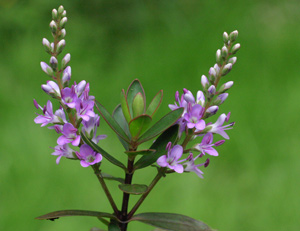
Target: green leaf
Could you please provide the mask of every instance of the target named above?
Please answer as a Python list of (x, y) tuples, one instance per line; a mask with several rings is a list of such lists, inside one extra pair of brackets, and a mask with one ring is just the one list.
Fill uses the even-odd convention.
[(132, 111), (133, 109), (133, 118), (134, 118), (145, 113), (145, 101), (142, 95), (143, 94), (139, 92), (139, 93), (136, 94), (133, 100)]
[(93, 148), (93, 150), (94, 150), (99, 153), (110, 162), (113, 164), (122, 168), (125, 170), (126, 170), (126, 167), (118, 160), (109, 154), (101, 148), (96, 144), (86, 137), (84, 133), (82, 131), (81, 133), (81, 137), (85, 143), (89, 145), (89, 146)]
[(92, 211), (82, 210), (59, 210), (61, 211), (57, 211), (46, 214), (35, 218), (35, 219), (42, 220), (52, 220), (57, 219), (61, 217), (74, 216), (86, 216), (101, 217), (105, 217), (115, 219), (117, 220), (117, 218), (115, 215), (107, 213), (101, 212)]
[(120, 190), (126, 193), (130, 194), (139, 195), (145, 193), (147, 191), (148, 187), (147, 185), (137, 184), (122, 184), (120, 185), (119, 186)]
[(183, 215), (170, 213), (142, 213), (132, 217), (130, 221), (139, 221), (156, 227), (174, 231), (212, 231), (212, 229), (208, 227), (205, 223)]
[(158, 109), (162, 101), (163, 96), (163, 92), (161, 89), (155, 96), (152, 100), (150, 104), (147, 109), (146, 114), (150, 115), (152, 118)]
[(130, 141), (129, 137), (128, 137), (124, 131), (117, 122), (103, 106), (98, 101), (94, 101), (97, 103), (95, 105), (97, 109), (102, 116), (110, 127), (112, 128), (114, 132), (118, 134), (122, 139), (129, 143)]
[(146, 149), (146, 150), (130, 151), (126, 151), (125, 153), (129, 156), (134, 157), (132, 156), (143, 155), (149, 155), (155, 153), (156, 150), (152, 149)]
[(131, 116), (129, 107), (127, 101), (127, 97), (126, 97), (124, 89), (123, 89), (121, 93), (121, 107), (125, 118), (128, 123), (131, 121)]
[(108, 231), (120, 231), (120, 229), (116, 221), (112, 220), (111, 220), (110, 224), (108, 226)]
[(145, 131), (149, 126), (152, 120), (152, 118), (148, 115), (140, 115), (132, 120), (129, 124), (129, 128), (131, 135), (133, 138), (133, 139), (137, 140), (139, 136), (145, 132)]
[(127, 98), (127, 101), (131, 116), (132, 115), (133, 115), (132, 107), (133, 103), (133, 100), (136, 94), (138, 94), (140, 92), (142, 94), (144, 101), (144, 105), (146, 105), (146, 99), (145, 95), (144, 90), (139, 80), (137, 79), (135, 79), (130, 85), (128, 89), (126, 94)]
[(123, 178), (115, 177), (111, 175), (101, 172), (101, 174), (104, 179), (116, 181), (120, 182), (122, 184), (126, 183), (125, 182)]
[[(128, 124), (123, 114), (122, 108), (120, 103), (115, 109), (113, 112), (113, 116), (114, 118), (121, 127), (125, 132), (128, 137), (131, 138), (131, 136), (129, 130)], [(129, 150), (129, 146), (128, 143), (118, 136), (119, 139), (125, 149), (125, 150)]]
[(152, 149), (156, 150), (156, 152), (151, 154), (142, 156), (134, 165), (134, 169), (140, 169), (148, 166), (154, 163), (158, 158), (166, 153), (166, 147), (168, 143), (168, 142), (172, 142), (174, 144), (177, 138), (179, 129), (179, 124), (178, 126), (177, 124), (172, 126), (162, 133), (151, 146), (150, 149)]
[(171, 126), (180, 118), (182, 114), (184, 109), (183, 108), (179, 108), (170, 112), (162, 118), (155, 124), (150, 128), (143, 134), (139, 138), (137, 142), (140, 144), (155, 137), (164, 131)]

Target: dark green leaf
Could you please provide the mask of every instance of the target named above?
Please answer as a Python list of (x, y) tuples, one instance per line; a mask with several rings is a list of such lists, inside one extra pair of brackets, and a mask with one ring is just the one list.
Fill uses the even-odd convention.
[(114, 215), (107, 213), (93, 211), (81, 210), (60, 210), (62, 211), (57, 211), (46, 214), (35, 218), (35, 219), (44, 220), (52, 220), (57, 219), (61, 217), (72, 216), (86, 216), (101, 217), (105, 217), (115, 219), (117, 219), (118, 218)]
[[(129, 130), (128, 124), (123, 114), (123, 113), (120, 103), (115, 109), (113, 112), (113, 116), (114, 118), (121, 127), (125, 132), (128, 137), (131, 138), (131, 136)], [(128, 143), (118, 136), (119, 139), (123, 146), (124, 146), (125, 150), (129, 150), (129, 146)]]
[(110, 180), (117, 181), (123, 184), (125, 183), (124, 179), (123, 178), (115, 177), (111, 175), (104, 173), (101, 172), (102, 177), (105, 179)]
[(154, 153), (156, 151), (153, 149), (146, 149), (146, 150), (130, 151), (126, 151), (125, 153), (129, 156), (145, 155), (149, 155)]
[(145, 193), (147, 191), (148, 187), (147, 185), (137, 184), (122, 184), (120, 185), (119, 186), (120, 190), (126, 193), (131, 194), (137, 195)]
[(108, 231), (120, 231), (120, 229), (116, 221), (112, 220), (111, 220), (110, 224), (108, 226)]
[(141, 213), (143, 214), (134, 215), (130, 221), (139, 221), (156, 227), (174, 231), (213, 231), (206, 224), (202, 222), (186, 216), (178, 214), (166, 213)]
[(97, 109), (102, 116), (110, 127), (112, 128), (114, 132), (118, 134), (122, 139), (129, 143), (130, 141), (129, 137), (128, 137), (124, 131), (117, 122), (103, 106), (99, 102), (95, 101), (96, 103), (95, 105)]
[(122, 168), (126, 170), (126, 167), (118, 160), (109, 154), (101, 148), (96, 144), (86, 137), (85, 134), (84, 135), (82, 131), (81, 133), (81, 137), (85, 143), (89, 145), (89, 146), (93, 148), (93, 150), (94, 150), (99, 153), (105, 158), (113, 164)]
[(131, 117), (130, 110), (128, 105), (127, 98), (125, 94), (124, 89), (123, 89), (121, 93), (121, 105), (122, 111), (124, 115), (124, 117), (128, 123), (131, 121)]
[(152, 120), (152, 118), (148, 115), (140, 115), (132, 120), (129, 124), (129, 128), (131, 135), (135, 140), (138, 139), (139, 135), (143, 134), (144, 132), (149, 126)]
[(163, 96), (163, 92), (161, 89), (155, 96), (152, 100), (150, 104), (147, 109), (146, 114), (150, 115), (152, 118), (158, 109), (162, 101)]
[(136, 94), (140, 92), (142, 95), (144, 99), (144, 103), (146, 106), (146, 99), (145, 95), (144, 90), (139, 80), (137, 79), (135, 79), (130, 85), (128, 89), (126, 95), (127, 97), (127, 101), (131, 116), (132, 115), (133, 115), (132, 107), (133, 103), (133, 100)]
[(134, 169), (140, 169), (148, 166), (154, 163), (158, 158), (166, 153), (166, 147), (169, 141), (173, 143), (173, 145), (176, 140), (177, 139), (179, 126), (177, 124), (172, 126), (162, 133), (156, 140), (152, 145), (150, 148), (156, 150), (156, 152), (151, 154), (142, 156), (134, 165)]
[(183, 108), (179, 108), (170, 112), (162, 118), (155, 124), (150, 128), (143, 134), (139, 137), (138, 142), (139, 144), (151, 139), (155, 137), (164, 131), (171, 126), (180, 118), (182, 114), (184, 109)]

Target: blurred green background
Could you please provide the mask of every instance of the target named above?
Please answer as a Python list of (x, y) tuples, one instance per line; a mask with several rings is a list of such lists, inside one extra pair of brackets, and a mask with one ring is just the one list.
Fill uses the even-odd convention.
[[(0, 230), (41, 230), (45, 231), (88, 230), (92, 227), (104, 227), (97, 219), (86, 217), (62, 218), (54, 222), (33, 220), (38, 216), (52, 211), (66, 209), (85, 209), (111, 212), (109, 205), (91, 169), (82, 168), (77, 162), (64, 159), (57, 166), (49, 148), (56, 146), (57, 135), (45, 128), (41, 128), (33, 122), (36, 110), (32, 104), (33, 97), (43, 106), (49, 98), (39, 87), (48, 79), (40, 69), (39, 62), (50, 60), (41, 43), (43, 37), (52, 38), (48, 27), (51, 17), (51, 10), (63, 4), (67, 10), (68, 20), (65, 52), (71, 52), (72, 80), (79, 81), (83, 79), (91, 83), (91, 93), (111, 111), (118, 103), (121, 89), (126, 88), (134, 78), (140, 78), (149, 100), (160, 89), (164, 89), (164, 100), (158, 116), (169, 111), (167, 104), (174, 102), (174, 92), (185, 87), (195, 93), (201, 88), (200, 79), (215, 62), (215, 51), (222, 46), (222, 33), (237, 29), (242, 47), (238, 54), (238, 61), (226, 79), (235, 82), (228, 99), (221, 107), (220, 112), (232, 112), (231, 120), (236, 122), (234, 129), (229, 131), (230, 140), (218, 148), (220, 156), (211, 158), (211, 164), (205, 171), (205, 179), (200, 179), (194, 174), (172, 174), (160, 182), (138, 212), (149, 212), (153, 211), (181, 213), (203, 221), (219, 231), (299, 230), (300, 199), (299, 195), (300, 161), (299, 149), (300, 77), (300, 4), (299, 0), (281, 1), (249, 1), (194, 0), (112, 1), (78, 1), (0, 0), (0, 117), (1, 121), (0, 144)], [(115, 143), (116, 138), (103, 120), (98, 133), (110, 136), (101, 145), (121, 160), (125, 160), (121, 145)], [(155, 173), (154, 168), (140, 171), (135, 177), (135, 183), (150, 182)], [(129, 230), (153, 230), (150, 226), (135, 222), (131, 224)], [(121, 171), (104, 161), (104, 171), (120, 175)], [(119, 199), (122, 194), (116, 189), (113, 194)], [(116, 187), (118, 183), (108, 182), (110, 188)]]

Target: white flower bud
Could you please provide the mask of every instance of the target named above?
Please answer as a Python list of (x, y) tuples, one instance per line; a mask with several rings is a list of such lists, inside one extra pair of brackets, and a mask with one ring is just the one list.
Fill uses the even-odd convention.
[(237, 39), (238, 35), (238, 31), (236, 30), (232, 32), (231, 32), (229, 36), (229, 38), (231, 42), (231, 43), (235, 41)]
[(50, 65), (55, 72), (56, 70), (58, 65), (58, 61), (57, 60), (53, 55), (50, 59)]
[(67, 22), (67, 17), (63, 17), (61, 20), (59, 26), (60, 24), (60, 28), (64, 28)]
[(203, 89), (207, 89), (209, 84), (207, 77), (204, 75), (202, 75), (201, 79), (201, 83), (203, 87)]
[(226, 32), (224, 32), (223, 35), (223, 40), (225, 44), (227, 44), (229, 39), (228, 33)]
[(239, 43), (235, 44), (232, 48), (231, 53), (234, 54), (240, 49), (240, 44)]
[(67, 54), (66, 54), (62, 60), (61, 64), (61, 68), (64, 69), (67, 65), (69, 62), (71, 57), (69, 53)]
[(221, 52), (222, 57), (225, 58), (226, 58), (228, 54), (228, 50), (226, 46), (223, 46)]
[(229, 63), (225, 65), (222, 71), (222, 76), (224, 76), (229, 73), (232, 68), (232, 64), (230, 63)]
[(61, 15), (62, 15), (64, 11), (64, 8), (61, 4), (58, 9), (58, 14)]
[(228, 62), (228, 63), (232, 63), (234, 65), (236, 63), (237, 59), (237, 57), (233, 57), (229, 59)]
[(222, 64), (223, 59), (222, 58), (221, 51), (219, 48), (216, 53), (216, 61), (218, 64)]
[(57, 30), (57, 26), (54, 20), (52, 20), (49, 25), (52, 33), (55, 34)]
[(49, 41), (45, 38), (43, 38), (42, 43), (45, 48), (45, 49), (47, 53), (51, 53), (51, 45)]
[(64, 48), (66, 44), (64, 39), (63, 39), (59, 41), (57, 45), (57, 52), (56, 50), (57, 54), (57, 55), (61, 53)]
[(58, 13), (56, 9), (53, 9), (52, 12), (52, 19), (55, 20), (58, 18)]

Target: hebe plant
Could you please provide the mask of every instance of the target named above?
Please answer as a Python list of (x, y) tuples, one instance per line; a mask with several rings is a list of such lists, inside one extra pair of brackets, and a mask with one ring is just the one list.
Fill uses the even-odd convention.
[[(126, 92), (122, 89), (120, 103), (116, 107), (112, 114), (89, 93), (90, 88), (88, 83), (83, 80), (70, 86), (71, 79), (70, 54), (66, 54), (59, 63), (58, 58), (65, 46), (66, 24), (67, 20), (65, 8), (61, 5), (57, 10), (53, 8), (50, 26), (54, 41), (50, 43), (47, 39), (43, 38), (43, 45), (51, 57), (49, 63), (41, 62), (41, 69), (52, 79), (42, 85), (42, 89), (55, 100), (59, 100), (60, 106), (54, 113), (50, 99), (43, 108), (34, 99), (34, 105), (43, 112), (34, 119), (35, 123), (40, 124), (56, 131), (59, 135), (56, 146), (52, 155), (57, 156), (56, 163), (58, 164), (62, 158), (79, 160), (82, 167), (92, 167), (109, 201), (113, 211), (112, 213), (80, 210), (66, 210), (53, 212), (36, 218), (51, 220), (66, 216), (95, 216), (111, 231), (116, 230), (126, 231), (129, 222), (138, 221), (158, 227), (162, 230), (195, 231), (211, 230), (205, 223), (183, 215), (168, 213), (147, 213), (135, 214), (139, 207), (160, 179), (172, 173), (184, 173), (193, 172), (202, 178), (204, 173), (200, 169), (207, 167), (210, 159), (203, 160), (206, 155), (219, 156), (215, 148), (226, 141), (222, 140), (213, 143), (213, 136), (217, 134), (225, 139), (230, 139), (224, 130), (231, 129), (234, 123), (223, 125), (229, 121), (230, 113), (220, 115), (215, 123), (208, 123), (204, 120), (218, 113), (219, 107), (228, 97), (227, 91), (234, 84), (231, 80), (219, 86), (220, 80), (229, 73), (238, 58), (232, 57), (239, 49), (241, 44), (235, 43), (238, 35), (238, 31), (233, 31), (228, 35), (225, 31), (223, 35), (224, 46), (216, 52), (216, 64), (210, 68), (207, 78), (204, 74), (201, 78), (202, 91), (198, 91), (195, 98), (190, 90), (184, 89), (181, 96), (177, 90), (175, 97), (175, 103), (168, 106), (172, 110), (154, 124), (153, 119), (162, 101), (163, 91), (159, 91), (150, 103), (146, 102), (145, 92), (139, 80), (135, 80), (131, 83)], [(101, 148), (99, 141), (105, 139), (106, 135), (97, 135), (97, 129), (99, 125), (100, 116), (95, 113), (95, 108), (117, 136), (124, 148), (124, 155), (127, 155), (128, 163), (122, 163), (113, 155)], [(135, 173), (142, 174), (139, 170), (146, 167), (157, 167), (157, 173), (150, 185), (142, 184), (133, 184), (132, 180)], [(110, 163), (124, 170), (124, 178), (112, 176), (101, 171), (101, 162), (103, 158), (107, 159)], [(114, 180), (120, 183), (117, 190), (123, 191), (123, 198), (121, 207), (117, 206), (106, 184), (106, 180)], [(130, 195), (140, 195), (139, 199), (132, 208), (128, 208)], [(141, 144), (154, 138), (154, 141), (149, 149), (140, 150)], [(190, 144), (191, 140), (196, 140), (195, 145)], [(92, 230), (101, 230), (94, 227)]]

